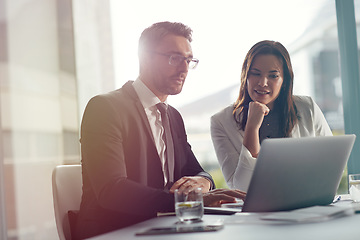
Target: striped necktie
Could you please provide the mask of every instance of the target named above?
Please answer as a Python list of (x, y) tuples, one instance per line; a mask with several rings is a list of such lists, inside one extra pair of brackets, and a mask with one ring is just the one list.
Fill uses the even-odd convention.
[(173, 140), (171, 132), (170, 125), (167, 108), (168, 106), (164, 103), (158, 103), (156, 105), (159, 110), (161, 114), (162, 123), (164, 130), (163, 138), (166, 146), (165, 147), (165, 154), (166, 158), (165, 165), (165, 169), (168, 182), (165, 184), (168, 186), (174, 182), (174, 147)]

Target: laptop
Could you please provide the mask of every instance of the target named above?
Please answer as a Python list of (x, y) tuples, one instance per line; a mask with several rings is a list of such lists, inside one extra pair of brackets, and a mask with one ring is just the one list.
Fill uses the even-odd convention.
[[(262, 142), (261, 147), (242, 209), (229, 209), (219, 208), (218, 210), (228, 214), (236, 212), (269, 212), (290, 210), (318, 205), (327, 205), (333, 202), (337, 190), (345, 167), (353, 146), (356, 136), (350, 134), (349, 135), (316, 137), (288, 138), (267, 139)], [(215, 214), (215, 209), (204, 210), (206, 212)]]
[(242, 210), (244, 212), (264, 212), (283, 211), (290, 210), (318, 205), (328, 205), (334, 200), (342, 175), (344, 169), (351, 152), (355, 139), (355, 135), (343, 135), (339, 136), (310, 137), (294, 138), (267, 139), (262, 142), (261, 148), (244, 203)]

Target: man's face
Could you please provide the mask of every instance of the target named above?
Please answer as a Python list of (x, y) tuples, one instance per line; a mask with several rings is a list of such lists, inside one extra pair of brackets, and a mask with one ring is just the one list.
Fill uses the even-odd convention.
[(179, 65), (175, 66), (169, 64), (169, 56), (161, 55), (164, 54), (168, 55), (175, 54), (185, 57), (193, 57), (191, 46), (189, 41), (185, 37), (169, 34), (162, 39), (158, 44), (158, 47), (154, 51), (149, 54), (146, 60), (146, 64), (144, 73), (141, 78), (147, 86), (161, 101), (165, 101), (168, 95), (175, 95), (181, 92), (184, 83), (189, 69), (188, 63), (184, 59)]

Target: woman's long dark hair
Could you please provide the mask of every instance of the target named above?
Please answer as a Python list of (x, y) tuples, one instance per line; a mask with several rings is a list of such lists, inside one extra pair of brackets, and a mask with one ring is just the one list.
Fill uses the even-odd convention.
[(284, 137), (288, 137), (298, 120), (297, 115), (296, 107), (293, 101), (293, 80), (294, 76), (289, 54), (285, 47), (280, 42), (266, 40), (257, 43), (250, 49), (246, 56), (242, 67), (241, 78), (241, 83), (239, 95), (234, 105), (233, 115), (241, 130), (245, 130), (248, 112), (248, 106), (251, 99), (248, 92), (247, 83), (248, 74), (255, 57), (259, 55), (275, 55), (283, 65), (283, 75), (284, 77), (280, 93), (278, 97), (275, 101), (275, 105), (278, 109), (280, 113), (280, 130)]

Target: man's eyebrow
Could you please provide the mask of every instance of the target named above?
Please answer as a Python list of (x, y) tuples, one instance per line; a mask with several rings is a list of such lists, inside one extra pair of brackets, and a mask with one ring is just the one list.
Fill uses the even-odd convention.
[[(175, 54), (183, 56), (183, 54), (177, 51), (170, 51), (166, 53), (169, 54)], [(191, 55), (187, 56), (187, 58), (193, 58), (193, 54), (189, 54)]]

